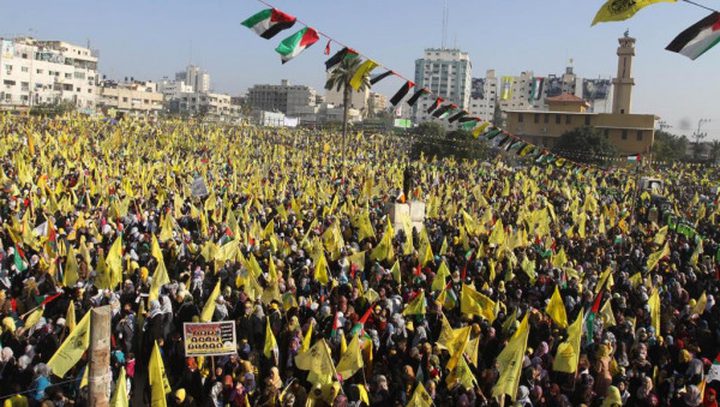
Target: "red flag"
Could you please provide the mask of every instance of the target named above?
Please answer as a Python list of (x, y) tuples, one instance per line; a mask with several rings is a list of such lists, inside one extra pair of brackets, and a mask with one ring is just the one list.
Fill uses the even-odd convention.
[(602, 300), (603, 295), (603, 291), (601, 290), (596, 297), (593, 303), (591, 310), (591, 312), (596, 313), (598, 313), (600, 309), (600, 305)]
[(367, 321), (372, 312), (373, 306), (371, 303), (369, 307), (363, 315), (359, 320), (358, 323), (364, 325)]
[(331, 52), (331, 40), (328, 40), (328, 41), (325, 48), (324, 53), (325, 55), (329, 55)]

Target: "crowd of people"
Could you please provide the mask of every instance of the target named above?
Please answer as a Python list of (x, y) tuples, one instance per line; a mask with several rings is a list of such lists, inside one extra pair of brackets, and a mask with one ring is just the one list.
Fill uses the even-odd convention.
[[(570, 163), (506, 155), (480, 161), (422, 158), (409, 163), (407, 139), (396, 135), (350, 134), (347, 151), (341, 151), (338, 134), (320, 131), (267, 129), (180, 121), (108, 120), (73, 115), (54, 119), (0, 115), (0, 222), (0, 345), (0, 397), (7, 406), (80, 406), (88, 403), (88, 352), (83, 348), (72, 361), (56, 356), (65, 347), (80, 346), (78, 332), (89, 309), (111, 306), (111, 395), (115, 405), (161, 405), (157, 393), (171, 406), (553, 406), (717, 406), (720, 373), (720, 310), (717, 306), (720, 238), (717, 222), (720, 172), (713, 166), (639, 164), (643, 173), (663, 180), (664, 186), (652, 192), (638, 189), (638, 170), (577, 167)], [(189, 356), (185, 354), (184, 323), (234, 321), (237, 352), (220, 356)], [(425, 222), (414, 222), (393, 208), (398, 201), (425, 202)], [(405, 167), (413, 166), (413, 190), (402, 194)], [(168, 385), (152, 380), (159, 359)]]

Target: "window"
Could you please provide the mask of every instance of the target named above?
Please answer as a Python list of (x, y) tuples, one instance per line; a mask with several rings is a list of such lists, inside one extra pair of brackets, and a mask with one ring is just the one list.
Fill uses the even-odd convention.
[(27, 73), (29, 72), (29, 68), (24, 66), (22, 67), (21, 68), (21, 72)]
[(540, 115), (538, 114), (533, 114), (534, 118), (534, 123), (539, 123)]
[(122, 100), (124, 102), (128, 102), (128, 98), (127, 97), (123, 97)]
[(69, 73), (65, 73), (64, 76), (65, 79), (71, 79), (72, 77), (73, 76)]
[(566, 115), (565, 118), (565, 123), (566, 125), (570, 125), (571, 123), (571, 115)]
[(545, 124), (549, 123), (549, 114), (544, 114), (543, 117), (544, 120), (543, 120)]
[(43, 70), (41, 69), (37, 69), (36, 72), (38, 74), (42, 74), (43, 72)]
[(642, 141), (643, 137), (642, 131), (638, 130), (636, 134), (637, 141)]
[(584, 122), (585, 126), (589, 126), (590, 124), (590, 118), (591, 120), (590, 116), (585, 116), (584, 118)]
[(621, 114), (624, 114), (625, 112), (624, 108), (623, 110), (622, 108), (620, 111)]
[(561, 122), (561, 116), (560, 114), (556, 114), (555, 117), (555, 124), (560, 124)]
[(29, 82), (21, 82), (21, 90), (24, 91), (29, 91)]
[(609, 138), (609, 129), (604, 129), (604, 134), (605, 138)]
[(625, 130), (622, 130), (621, 136), (623, 140), (627, 140), (628, 136), (628, 131), (624, 129)]
[(518, 122), (520, 122), (520, 123), (524, 122), (524, 117), (523, 113), (519, 113), (518, 116)]

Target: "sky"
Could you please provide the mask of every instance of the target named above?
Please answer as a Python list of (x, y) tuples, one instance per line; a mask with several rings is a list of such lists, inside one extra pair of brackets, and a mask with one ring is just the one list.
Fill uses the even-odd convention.
[[(700, 119), (711, 119), (703, 128), (711, 139), (720, 139), (720, 112), (717, 101), (720, 96), (720, 81), (714, 78), (720, 71), (720, 45), (694, 61), (663, 49), (677, 34), (710, 13), (683, 2), (655, 4), (644, 9), (629, 21), (589, 25), (604, 0), (449, 0), (447, 45), (457, 47), (470, 54), (474, 77), (483, 77), (487, 69), (495, 69), (498, 75), (518, 75), (524, 71), (533, 71), (536, 76), (562, 73), (572, 57), (576, 74), (585, 78), (614, 77), (617, 69), (617, 40), (627, 28), (637, 40), (633, 72), (636, 84), (633, 94), (633, 113), (654, 113), (671, 126), (670, 132), (691, 135)], [(100, 72), (111, 79), (157, 80), (165, 76), (171, 77), (191, 62), (209, 71), (214, 90), (233, 95), (242, 94), (255, 83), (278, 83), (282, 78), (321, 90), (324, 82), (325, 38), (284, 66), (274, 48), (290, 31), (284, 31), (271, 40), (262, 39), (239, 23), (265, 6), (255, 0), (127, 0), (120, 2), (81, 0), (0, 0), (0, 36), (30, 35), (43, 39), (57, 39), (89, 46), (100, 51)], [(441, 46), (443, 0), (268, 0), (271, 4), (337, 40), (409, 78), (414, 77), (414, 60), (422, 57), (424, 48)], [(389, 96), (403, 83), (398, 79), (386, 79), (375, 89)], [(705, 5), (720, 7), (718, 0), (697, 0)], [(333, 53), (341, 47), (332, 44)]]

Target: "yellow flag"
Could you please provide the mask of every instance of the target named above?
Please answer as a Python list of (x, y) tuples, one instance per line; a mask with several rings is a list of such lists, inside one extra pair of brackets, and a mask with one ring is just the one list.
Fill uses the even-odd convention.
[(567, 331), (568, 335), (567, 340), (559, 345), (557, 351), (553, 364), (553, 370), (558, 372), (573, 373), (577, 370), (581, 348), (581, 344), (583, 317), (584, 317), (582, 308), (579, 314), (573, 324), (569, 326)]
[(652, 4), (663, 2), (675, 2), (678, 0), (638, 0), (630, 1), (608, 0), (598, 11), (592, 23), (592, 25), (602, 22), (622, 21), (630, 18), (641, 9)]
[(68, 248), (66, 256), (65, 268), (63, 278), (63, 285), (66, 287), (71, 287), (75, 285), (79, 278), (78, 270), (79, 270), (75, 252), (72, 245), (68, 245)]
[(80, 359), (87, 349), (89, 345), (90, 335), (90, 325), (91, 313), (89, 310), (83, 317), (77, 325), (71, 332), (48, 362), (47, 365), (55, 375), (62, 378)]
[(343, 352), (336, 369), (339, 376), (344, 380), (346, 380), (363, 367), (364, 363), (361, 353), (358, 334), (356, 334), (351, 341), (345, 352)]
[(364, 403), (369, 407), (370, 403), (367, 391), (364, 385), (360, 384), (355, 385), (357, 386), (360, 401)]
[(656, 233), (653, 239), (654, 243), (658, 245), (663, 245), (665, 242), (668, 230), (668, 226), (666, 225), (659, 229)]
[(602, 318), (604, 327), (608, 328), (616, 325), (616, 321), (614, 315), (611, 304), (611, 301), (606, 301), (602, 308), (600, 309), (599, 314)]
[(155, 235), (153, 233), (151, 243), (151, 255), (159, 262), (163, 262), (164, 260), (162, 251), (160, 247), (157, 239)]
[(114, 392), (111, 398), (109, 406), (112, 407), (129, 407), (129, 402), (127, 393), (126, 382), (126, 374), (125, 367), (121, 367), (121, 368), (116, 384)]
[(488, 243), (498, 245), (502, 245), (505, 241), (505, 233), (503, 223), (501, 219), (498, 219), (494, 226), (491, 234), (489, 238)]
[(151, 285), (149, 293), (148, 300), (151, 301), (158, 298), (160, 289), (163, 285), (171, 283), (164, 263), (161, 258), (153, 274)]
[(496, 359), (500, 376), (492, 391), (493, 396), (500, 398), (506, 395), (510, 396), (511, 400), (515, 399), (519, 383), (524, 357), (526, 351), (529, 332), (528, 319), (528, 315), (526, 314), (517, 330), (510, 339)]
[(328, 275), (327, 264), (327, 260), (322, 252), (317, 260), (314, 272), (313, 278), (317, 281), (326, 286), (330, 280)]
[(461, 312), (465, 314), (478, 315), (488, 320), (488, 322), (493, 323), (495, 319), (495, 302), (488, 297), (478, 292), (470, 286), (463, 283), (461, 291)]
[(467, 391), (473, 388), (476, 382), (476, 380), (464, 358), (460, 358), (454, 369), (450, 372), (446, 380), (447, 385), (449, 389), (453, 389), (458, 384), (463, 386)]
[(477, 139), (488, 126), (489, 126), (490, 122), (486, 121), (474, 128), (472, 132), (473, 137)]
[(431, 288), (434, 291), (440, 291), (444, 289), (446, 285), (446, 278), (450, 276), (451, 274), (447, 265), (443, 260), (433, 280)]
[(371, 71), (375, 69), (379, 65), (374, 61), (369, 59), (364, 61), (355, 72), (349, 83), (353, 90), (357, 92), (362, 85), (365, 78), (369, 75)]
[(335, 368), (333, 361), (330, 355), (330, 351), (328, 346), (324, 339), (319, 339), (307, 352), (301, 352), (294, 358), (295, 364), (300, 370), (306, 370), (317, 373), (325, 374), (329, 372), (333, 372)]
[(74, 301), (71, 300), (69, 303), (68, 308), (66, 312), (66, 325), (70, 333), (74, 329), (76, 325), (76, 321), (75, 310)]
[(29, 315), (26, 319), (24, 323), (24, 327), (25, 329), (29, 329), (36, 325), (40, 320), (42, 317), (44, 312), (44, 308), (40, 307)]
[(154, 407), (162, 407), (166, 406), (166, 396), (171, 390), (167, 377), (163, 362), (157, 342), (155, 340), (148, 366), (148, 371), (149, 383), (151, 387), (151, 405)]
[(651, 323), (655, 330), (655, 335), (660, 337), (661, 317), (661, 307), (658, 289), (656, 287), (652, 293), (652, 294), (648, 300), (648, 304), (650, 309), (651, 319)]
[(278, 345), (273, 332), (270, 325), (269, 318), (268, 316), (266, 319), (266, 327), (265, 340), (263, 352), (266, 358), (271, 359), (278, 351)]
[(200, 318), (201, 322), (207, 322), (211, 321), (216, 307), (216, 298), (220, 295), (221, 285), (221, 281), (218, 281), (217, 283), (203, 307)]
[(110, 289), (115, 288), (118, 284), (122, 283), (122, 235), (118, 236), (108, 252), (105, 262), (107, 266), (107, 272), (109, 273), (110, 281)]
[(305, 335), (303, 339), (302, 344), (301, 351), (303, 352), (307, 351), (310, 347), (311, 343), (313, 330), (313, 325), (315, 325), (311, 322)]
[(444, 313), (441, 310), (441, 331), (438, 339), (436, 343), (440, 349), (448, 349), (449, 345), (455, 337), (453, 330), (451, 326)]
[(707, 305), (707, 296), (705, 290), (698, 299), (694, 308), (693, 309), (693, 313), (695, 314), (702, 315), (704, 312)]
[(390, 272), (393, 277), (393, 278), (399, 285), (401, 282), (401, 273), (400, 269), (399, 260), (396, 260), (392, 267)]
[(670, 251), (667, 241), (662, 249), (649, 255), (646, 264), (648, 272), (653, 271), (660, 261), (661, 259), (670, 255)]
[(164, 242), (173, 238), (173, 228), (174, 224), (173, 220), (172, 215), (168, 212), (162, 222), (160, 236), (159, 234), (159, 239)]
[(412, 301), (410, 301), (403, 311), (402, 315), (425, 315), (426, 313), (425, 294), (422, 290)]
[(526, 255), (521, 264), (521, 268), (529, 278), (531, 284), (534, 285), (537, 278), (537, 274), (535, 268), (535, 262), (530, 260)]
[(340, 351), (341, 355), (345, 353), (348, 347), (347, 342), (345, 338), (344, 331), (340, 330), (339, 332), (340, 338)]
[(431, 407), (433, 404), (432, 398), (429, 395), (421, 382), (418, 383), (411, 398), (406, 407)]
[(471, 331), (471, 326), (467, 326), (454, 331), (452, 341), (448, 345), (448, 352), (452, 355), (446, 366), (447, 369), (452, 370), (455, 368), (459, 360), (463, 358), (463, 354), (468, 345)]
[(565, 253), (564, 248), (560, 248), (560, 249), (556, 254), (552, 256), (552, 260), (551, 263), (553, 267), (560, 268), (564, 266), (567, 262), (567, 257)]
[(557, 286), (556, 284), (554, 292), (547, 306), (545, 311), (559, 327), (563, 329), (567, 328), (568, 323), (565, 306), (560, 293), (558, 284)]
[(465, 353), (467, 354), (469, 360), (474, 366), (478, 367), (479, 348), (481, 336), (479, 335), (475, 338), (469, 340), (465, 349)]
[(702, 239), (698, 239), (696, 246), (693, 252), (689, 261), (690, 265), (696, 266), (699, 259), (700, 254), (704, 253), (703, 252), (703, 243)]

